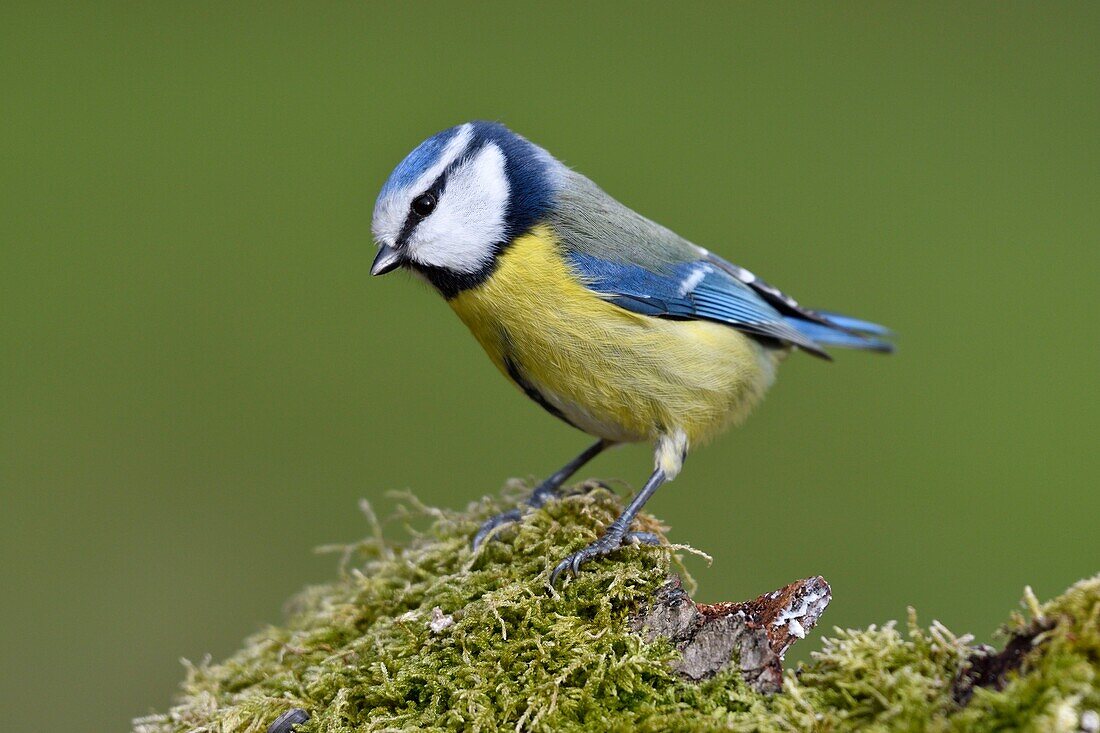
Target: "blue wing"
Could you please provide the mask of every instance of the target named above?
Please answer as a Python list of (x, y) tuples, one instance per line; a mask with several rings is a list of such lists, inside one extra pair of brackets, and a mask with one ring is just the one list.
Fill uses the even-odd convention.
[(724, 323), (744, 332), (796, 345), (814, 354), (825, 356), (820, 346), (792, 326), (778, 310), (758, 295), (754, 290), (711, 262), (699, 260), (680, 263), (670, 267), (666, 272), (655, 272), (639, 265), (612, 262), (578, 252), (571, 252), (567, 256), (580, 277), (590, 289), (609, 301), (628, 310), (656, 317), (709, 320)]
[(820, 313), (803, 309), (792, 299), (743, 270), (713, 256), (666, 266), (661, 273), (640, 265), (608, 261), (583, 252), (572, 251), (567, 254), (568, 260), (589, 288), (607, 300), (627, 310), (655, 317), (708, 320), (726, 324), (748, 334), (793, 345), (820, 357), (829, 358), (822, 346), (836, 346), (888, 351), (891, 344), (871, 336), (889, 333), (880, 326), (838, 315)]

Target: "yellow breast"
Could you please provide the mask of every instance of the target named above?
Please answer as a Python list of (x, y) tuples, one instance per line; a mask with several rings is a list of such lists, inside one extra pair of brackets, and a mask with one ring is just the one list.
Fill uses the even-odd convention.
[(677, 429), (683, 430), (692, 444), (707, 440), (725, 426), (744, 417), (770, 384), (780, 355), (730, 327), (710, 322), (660, 319), (630, 312), (597, 297), (580, 282), (563, 259), (558, 241), (549, 227), (540, 226), (515, 241), (502, 256), (492, 277), (478, 287), (462, 292), (449, 301), (500, 370), (534, 397), (587, 433), (617, 441), (649, 440)]

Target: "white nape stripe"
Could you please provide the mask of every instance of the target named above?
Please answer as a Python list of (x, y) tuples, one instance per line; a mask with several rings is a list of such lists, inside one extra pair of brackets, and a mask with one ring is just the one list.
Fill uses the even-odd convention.
[(471, 159), (462, 163), (449, 175), (442, 197), (434, 212), (416, 227), (408, 241), (409, 256), (422, 264), (444, 268), (460, 273), (473, 273), (483, 268), (492, 258), (495, 245), (504, 237), (505, 215), (509, 194), (509, 185), (505, 170), (505, 155), (496, 144), (488, 143)]
[(464, 123), (444, 148), (435, 164), (429, 168), (406, 190), (409, 202), (414, 197), (424, 192), (437, 179), (439, 175), (461, 155), (466, 151), (473, 134), (473, 126), (469, 123)]

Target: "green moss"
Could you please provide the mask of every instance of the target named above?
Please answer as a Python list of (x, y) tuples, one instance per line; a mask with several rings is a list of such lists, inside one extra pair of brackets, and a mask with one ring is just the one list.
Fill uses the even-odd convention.
[[(367, 507), (375, 531), (370, 538), (345, 549), (339, 579), (307, 590), (295, 601), (287, 624), (255, 634), (236, 655), (221, 663), (190, 666), (179, 704), (166, 714), (135, 721), (136, 733), (263, 731), (276, 716), (292, 707), (306, 708), (314, 717), (299, 730), (317, 733), (414, 730), (659, 731), (753, 730), (775, 731), (920, 730), (1077, 729), (1081, 711), (1100, 709), (1097, 680), (1100, 663), (1100, 577), (1080, 583), (1058, 599), (1032, 611), (1051, 625), (1002, 690), (977, 689), (965, 707), (954, 702), (953, 683), (974, 649), (939, 625), (922, 630), (911, 616), (906, 634), (891, 624), (859, 631), (838, 631), (808, 665), (787, 676), (783, 692), (769, 698), (750, 691), (732, 671), (700, 684), (686, 683), (669, 670), (670, 646), (644, 643), (627, 630), (626, 618), (665, 581), (676, 561), (669, 548), (639, 547), (624, 551), (621, 562), (595, 562), (558, 594), (544, 585), (549, 565), (595, 538), (622, 507), (616, 495), (599, 487), (540, 509), (474, 554), (468, 540), (482, 520), (507, 503), (481, 502), (460, 513), (425, 507), (409, 495), (403, 498), (399, 514), (408, 524), (428, 524), (403, 545), (385, 540)], [(1016, 616), (1004, 633), (1022, 633), (1031, 622)], [(639, 521), (650, 531), (661, 531), (655, 520), (645, 515)], [(520, 487), (505, 492), (513, 500)]]

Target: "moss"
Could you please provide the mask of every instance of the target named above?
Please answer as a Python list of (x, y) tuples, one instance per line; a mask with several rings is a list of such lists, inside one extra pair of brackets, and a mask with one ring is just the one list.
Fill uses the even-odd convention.
[[(605, 488), (589, 485), (590, 493), (573, 495), (534, 513), (474, 554), (468, 540), (481, 521), (517, 495), (520, 487), (511, 486), (504, 502), (482, 501), (459, 513), (423, 506), (412, 496), (403, 497), (398, 516), (409, 525), (412, 539), (401, 545), (384, 539), (368, 507), (373, 536), (342, 550), (341, 574), (333, 583), (308, 589), (293, 602), (288, 622), (253, 635), (239, 652), (224, 662), (189, 666), (180, 701), (170, 712), (135, 721), (135, 733), (263, 731), (272, 720), (294, 706), (309, 710), (313, 718), (298, 730), (310, 732), (446, 730), (627, 731), (706, 730), (771, 731), (1078, 729), (1083, 711), (1100, 709), (1100, 577), (1080, 583), (1044, 607), (1032, 602), (1031, 619), (1015, 615), (1003, 631), (1009, 637), (1044, 628), (1003, 681), (1003, 690), (975, 688), (964, 705), (957, 701), (957, 681), (976, 653), (968, 637), (956, 637), (940, 625), (919, 628), (912, 613), (905, 633), (891, 623), (858, 631), (837, 631), (807, 665), (787, 675), (782, 693), (768, 697), (753, 692), (731, 671), (700, 684), (684, 681), (670, 670), (671, 647), (664, 643), (647, 644), (627, 630), (627, 617), (665, 581), (677, 560), (668, 547), (637, 547), (623, 551), (622, 562), (593, 562), (559, 594), (546, 589), (546, 570), (564, 554), (589, 542), (620, 510), (620, 500)], [(639, 521), (647, 531), (661, 532), (656, 520), (644, 515)]]

